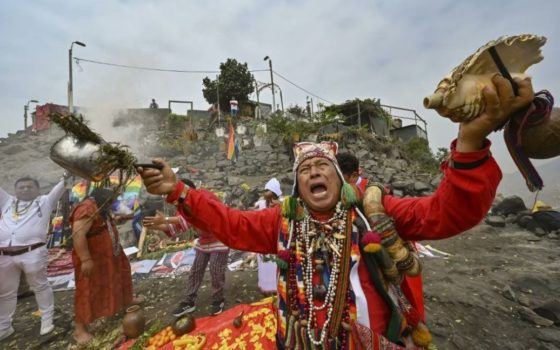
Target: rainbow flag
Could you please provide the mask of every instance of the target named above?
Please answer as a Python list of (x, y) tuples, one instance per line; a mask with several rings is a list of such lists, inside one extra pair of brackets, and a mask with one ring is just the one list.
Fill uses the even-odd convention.
[(52, 231), (55, 232), (62, 232), (63, 228), (63, 216), (55, 216), (51, 221), (52, 227)]
[(85, 198), (88, 191), (87, 188), (87, 180), (83, 180), (73, 186), (71, 190), (70, 197), (70, 202), (75, 204), (79, 202)]
[[(133, 179), (132, 179), (121, 195), (114, 201), (112, 208), (114, 212), (121, 212), (124, 206), (133, 211), (139, 207), (138, 197), (143, 184), (140, 176), (137, 176)], [(89, 194), (95, 187), (95, 183), (91, 183), (89, 189), (86, 188), (88, 181), (83, 180), (73, 186), (70, 197), (70, 201), (73, 203), (77, 203), (86, 197), (86, 193)], [(118, 176), (110, 176), (110, 184), (118, 184)]]
[(231, 161), (235, 163), (238, 155), (238, 147), (237, 142), (235, 138), (235, 131), (231, 120), (229, 120), (228, 133), (227, 157), (228, 160), (233, 160)]

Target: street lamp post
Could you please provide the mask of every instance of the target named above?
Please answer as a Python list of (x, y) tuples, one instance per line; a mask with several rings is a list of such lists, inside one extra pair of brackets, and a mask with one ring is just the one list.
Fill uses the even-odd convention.
[(70, 113), (74, 112), (73, 111), (73, 83), (72, 64), (72, 53), (73, 45), (76, 44), (83, 47), (87, 46), (83, 43), (79, 41), (73, 41), (71, 45), (69, 51), (69, 71), (68, 92), (68, 108)]
[(217, 98), (218, 116), (218, 121), (217, 126), (220, 126), (221, 118), (220, 98), (219, 90), (219, 86), (220, 82), (219, 79), (219, 75), (217, 75), (216, 78), (216, 82)]
[(25, 106), (24, 104), (24, 131), (27, 130), (28, 125), (27, 120), (28, 122), (28, 112), (30, 103), (38, 103), (38, 101), (36, 100), (29, 100)]
[(263, 60), (266, 61), (268, 60), (269, 64), (270, 74), (271, 81), (272, 97), (272, 112), (274, 112), (276, 108), (275, 99), (275, 93), (274, 86), (273, 77), (272, 60), (268, 57), (270, 56), (265, 56)]
[(261, 119), (260, 116), (260, 108), (259, 91), (259, 87), (257, 82), (254, 78), (253, 80), (255, 87), (256, 97), (257, 101), (257, 105), (255, 109), (255, 119)]

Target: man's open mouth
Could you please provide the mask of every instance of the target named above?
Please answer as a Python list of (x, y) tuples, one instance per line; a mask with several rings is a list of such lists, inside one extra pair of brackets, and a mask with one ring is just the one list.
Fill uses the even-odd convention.
[(314, 194), (321, 194), (327, 191), (327, 186), (323, 184), (316, 184), (311, 186), (311, 193)]

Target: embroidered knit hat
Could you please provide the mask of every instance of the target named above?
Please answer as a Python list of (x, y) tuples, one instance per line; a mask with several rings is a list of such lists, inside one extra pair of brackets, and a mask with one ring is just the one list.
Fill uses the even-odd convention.
[(334, 166), (343, 184), (345, 183), (343, 176), (336, 158), (336, 156), (338, 149), (338, 144), (333, 141), (324, 141), (319, 143), (307, 142), (301, 142), (294, 144), (293, 149), (295, 159), (293, 168), (294, 178), (293, 195), (297, 197), (297, 169), (305, 160), (318, 157), (328, 159)]
[(336, 160), (336, 156), (338, 149), (338, 143), (331, 141), (324, 141), (319, 143), (307, 142), (303, 142), (295, 143), (293, 147), (293, 151), (295, 160), (293, 170), (295, 173), (300, 164), (304, 161), (311, 158), (318, 157), (326, 158), (330, 160), (334, 165), (338, 167), (338, 164)]

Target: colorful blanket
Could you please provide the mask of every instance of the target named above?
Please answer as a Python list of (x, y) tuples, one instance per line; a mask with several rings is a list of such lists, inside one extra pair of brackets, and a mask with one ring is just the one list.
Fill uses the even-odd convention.
[[(276, 320), (276, 312), (274, 308), (274, 299), (271, 297), (253, 304), (244, 304), (238, 305), (228, 310), (217, 316), (211, 316), (200, 318), (195, 320), (196, 328), (188, 334), (191, 335), (203, 335), (205, 342), (202, 349), (234, 349), (257, 350), (277, 349), (275, 340), (277, 327)], [(159, 350), (166, 350), (187, 349), (183, 346), (174, 346), (173, 341), (171, 341), (157, 348)], [(135, 342), (132, 340), (120, 346), (119, 350), (125, 350), (130, 348)], [(235, 327), (233, 324), (234, 319), (242, 314), (242, 322), (239, 328)]]
[(63, 275), (74, 272), (74, 269), (72, 261), (72, 255), (71, 251), (65, 251), (58, 248), (53, 248), (48, 250), (48, 257), (47, 276), (52, 277), (56, 276)]

